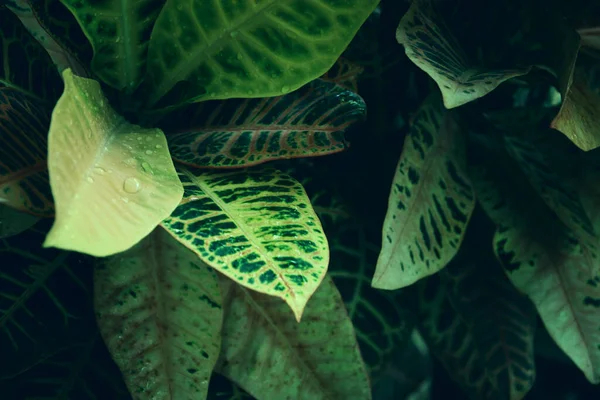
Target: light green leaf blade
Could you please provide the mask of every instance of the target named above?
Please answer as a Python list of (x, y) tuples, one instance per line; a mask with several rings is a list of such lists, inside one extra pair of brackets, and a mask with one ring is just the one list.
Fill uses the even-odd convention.
[(154, 27), (148, 53), (148, 72), (142, 88), (147, 97), (146, 106), (153, 108), (212, 99), (269, 97), (289, 93), (325, 73), (342, 53), (362, 24), (378, 4), (378, 0), (217, 0), (198, 2), (191, 0), (168, 0)]
[(54, 109), (48, 142), (50, 181), (56, 209), (56, 220), (43, 245), (77, 251), (100, 257), (114, 254), (128, 249), (147, 235), (178, 206), (183, 194), (183, 189), (169, 155), (165, 135), (158, 129), (146, 129), (128, 123), (111, 108), (96, 81), (77, 77), (68, 69), (64, 71), (65, 91)]
[(471, 61), (446, 25), (441, 15), (436, 11), (433, 0), (415, 0), (406, 14), (402, 17), (396, 33), (397, 42), (404, 46), (406, 54), (411, 61), (435, 80), (441, 91), (445, 108), (455, 108), (487, 95), (502, 83), (512, 78), (524, 75), (529, 72), (531, 67), (499, 70), (492, 70), (482, 67)]
[(465, 139), (452, 115), (444, 109), (438, 95), (434, 94), (421, 106), (405, 142), (394, 179), (383, 229), (383, 242), (372, 284), (376, 288), (392, 290), (408, 286), (422, 278), (434, 274), (447, 265), (458, 251), (475, 202), (468, 176), (464, 173), (465, 155)]
[(91, 2), (76, 0), (60, 0), (73, 14), (92, 45), (94, 53), (91, 65), (93, 72), (106, 83), (116, 89), (132, 92), (140, 83), (146, 70), (146, 63), (151, 30), (166, 0), (107, 0)]
[(227, 173), (196, 173), (180, 168), (180, 177), (185, 189), (184, 199), (172, 214), (162, 222), (162, 226), (186, 246), (198, 254), (203, 261), (240, 284), (256, 291), (284, 299), (299, 321), (305, 306), (325, 275), (329, 261), (328, 243), (318, 218), (312, 208), (303, 187), (291, 177), (273, 169), (261, 169)]
[(486, 143), (479, 141), (480, 148), (486, 150), (475, 152), (486, 155), (473, 161), (471, 165), (471, 175), (480, 202), (488, 214), (498, 227), (494, 240), (495, 251), (513, 284), (533, 301), (547, 330), (557, 344), (585, 374), (591, 383), (600, 383), (600, 328), (598, 307), (594, 300), (600, 298), (600, 276), (598, 272), (598, 258), (585, 242), (578, 240), (576, 234), (557, 218), (553, 210), (545, 204), (522, 172), (520, 167), (502, 146), (502, 141)]
[(260, 399), (288, 398), (297, 400), (340, 399), (372, 399), (367, 373), (359, 351), (352, 324), (339, 294), (330, 278), (326, 277), (306, 307), (305, 318), (298, 324), (289, 309), (274, 297), (252, 292), (225, 279), (221, 280), (225, 298), (222, 351), (217, 370), (254, 396)]
[(95, 309), (101, 334), (113, 358), (120, 369), (130, 392), (136, 399), (196, 400), (206, 398), (209, 379), (219, 355), (221, 344), (222, 302), (218, 279), (214, 270), (197, 259), (196, 255), (181, 245), (160, 227), (137, 245), (125, 252), (105, 259), (96, 268), (94, 279), (95, 291)]

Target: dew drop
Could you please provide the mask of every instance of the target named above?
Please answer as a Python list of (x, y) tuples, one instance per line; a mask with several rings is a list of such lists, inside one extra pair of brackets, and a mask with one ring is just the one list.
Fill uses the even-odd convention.
[(125, 192), (129, 193), (134, 194), (140, 191), (141, 187), (141, 183), (136, 178), (130, 177), (124, 181), (123, 188)]
[(149, 163), (145, 162), (144, 161), (141, 165), (143, 170), (147, 173), (153, 174), (153, 171)]
[(97, 166), (93, 168), (93, 172), (99, 175), (103, 175), (106, 172), (104, 168)]
[(154, 153), (150, 150), (146, 150), (145, 154), (146, 153), (148, 155), (150, 155)]
[(138, 136), (137, 139), (138, 141), (142, 141), (144, 139), (140, 136)]
[(125, 164), (132, 166), (136, 164), (136, 160), (134, 158), (130, 158), (125, 161)]
[(126, 197), (121, 197), (121, 200), (126, 203), (130, 202), (128, 201), (130, 200)]
[(94, 179), (93, 178), (88, 176), (86, 179), (88, 183), (93, 183), (94, 181)]
[(155, 147), (158, 149), (162, 148), (163, 146), (159, 144), (158, 143)]
[(283, 86), (281, 89), (282, 94), (283, 93), (285, 93), (289, 92), (290, 88), (287, 86)]

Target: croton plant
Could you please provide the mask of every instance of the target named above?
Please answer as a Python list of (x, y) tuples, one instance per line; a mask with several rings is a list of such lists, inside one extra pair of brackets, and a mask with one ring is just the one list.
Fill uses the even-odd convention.
[(0, 391), (9, 399), (378, 399), (431, 399), (430, 351), (466, 398), (517, 400), (533, 392), (540, 331), (593, 385), (600, 382), (600, 157), (600, 85), (598, 78), (600, 7), (590, 0), (473, 1), (275, 0), (7, 0), (0, 7)]

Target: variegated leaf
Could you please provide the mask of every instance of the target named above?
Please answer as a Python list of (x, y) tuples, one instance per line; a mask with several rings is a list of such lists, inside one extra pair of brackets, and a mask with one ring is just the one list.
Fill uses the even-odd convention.
[(405, 141), (390, 194), (388, 208), (383, 228), (383, 243), (372, 284), (375, 288), (396, 289), (407, 286), (442, 269), (456, 254), (461, 244), (464, 232), (475, 204), (475, 200), (469, 180), (464, 171), (465, 143), (464, 137), (449, 111), (445, 111), (437, 94), (429, 97), (419, 110), (410, 132)]
[(111, 255), (129, 249), (151, 232), (164, 218), (168, 217), (181, 201), (183, 190), (167, 148), (166, 138), (161, 130), (144, 128), (130, 124), (113, 110), (103, 94), (99, 82), (76, 76), (68, 69), (63, 72), (65, 91), (53, 111), (48, 141), (50, 181), (56, 209), (56, 219), (44, 245), (77, 251), (99, 257)]
[(140, 92), (148, 108), (163, 108), (179, 104), (213, 99), (270, 97), (289, 93), (324, 74), (334, 64), (365, 20), (378, 4), (378, 0), (255, 0), (198, 2), (193, 0), (169, 0), (164, 6), (153, 29), (148, 52), (148, 71)]
[(358, 92), (358, 79), (365, 69), (361, 65), (354, 63), (346, 58), (340, 57), (330, 70), (324, 74), (321, 78), (323, 80), (332, 82), (344, 88), (356, 93)]
[(205, 262), (242, 285), (262, 293), (282, 298), (288, 303), (299, 321), (305, 306), (325, 275), (329, 261), (328, 244), (319, 220), (312, 208), (305, 192), (301, 185), (291, 177), (272, 169), (247, 170), (227, 173), (195, 173), (181, 167), (180, 177), (185, 189), (184, 199), (179, 207), (161, 223), (170, 233), (186, 246), (194, 251)]
[(460, 106), (484, 96), (492, 91), (500, 84), (512, 78), (524, 75), (529, 72), (530, 67), (510, 69), (492, 70), (482, 67), (471, 61), (446, 25), (441, 14), (437, 12), (433, 0), (413, 0), (409, 10), (401, 20), (396, 33), (397, 41), (404, 46), (406, 54), (410, 59), (414, 63), (436, 81), (442, 93), (445, 107), (452, 108)]
[(348, 145), (344, 137), (345, 130), (366, 115), (366, 106), (361, 97), (333, 83), (316, 80), (298, 90), (284, 96), (265, 99), (249, 99), (243, 100), (233, 99), (221, 102), (210, 102), (192, 105), (181, 112), (167, 118), (186, 122), (176, 128), (178, 132), (172, 133), (166, 128), (170, 150), (173, 158), (178, 161), (192, 166), (216, 168), (245, 167), (262, 163), (272, 160), (325, 155), (344, 150)]
[(141, 242), (127, 251), (105, 259), (96, 268), (94, 279), (95, 291), (95, 308), (99, 328), (115, 362), (120, 368), (131, 395), (136, 399), (193, 400), (206, 398), (209, 380), (219, 355), (221, 344), (222, 304), (218, 278), (214, 270), (198, 260), (195, 254), (187, 249), (159, 227)]
[(358, 348), (353, 327), (341, 297), (331, 279), (327, 276), (306, 307), (304, 319), (299, 324), (295, 321), (291, 312), (286, 306), (273, 297), (250, 291), (224, 278), (221, 280), (225, 298), (222, 351), (217, 370), (259, 399), (287, 398), (300, 400), (337, 399), (371, 399), (368, 376)]
[[(598, 256), (568, 228), (581, 225), (572, 223), (566, 225), (559, 220), (553, 210), (544, 203), (522, 172), (520, 167), (503, 148), (502, 141), (489, 143), (479, 142), (480, 148), (475, 154), (486, 154), (473, 161), (471, 173), (478, 197), (483, 207), (498, 227), (494, 239), (495, 251), (514, 285), (529, 296), (535, 305), (542, 320), (551, 336), (557, 344), (585, 374), (592, 383), (600, 383), (600, 326), (597, 300), (600, 296), (600, 281)], [(532, 159), (530, 168), (545, 172), (545, 165), (535, 165), (536, 160)]]

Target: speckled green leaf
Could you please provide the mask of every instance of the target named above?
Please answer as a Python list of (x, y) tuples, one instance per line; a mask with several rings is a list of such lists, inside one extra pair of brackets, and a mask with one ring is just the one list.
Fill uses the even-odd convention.
[[(600, 277), (596, 250), (589, 247), (590, 242), (578, 239), (582, 230), (580, 222), (565, 224), (543, 200), (522, 171), (521, 166), (514, 161), (503, 148), (501, 141), (487, 143), (479, 141), (480, 149), (473, 154), (486, 154), (472, 161), (471, 173), (478, 197), (483, 207), (498, 227), (494, 239), (495, 252), (513, 283), (520, 291), (528, 295), (535, 305), (541, 318), (552, 338), (594, 384), (600, 382), (600, 314), (597, 307), (600, 296)], [(547, 166), (532, 157), (528, 162), (538, 171), (547, 172)], [(552, 190), (557, 190), (556, 182), (546, 181)], [(561, 218), (568, 214), (558, 213)]]
[(328, 244), (319, 220), (313, 210), (302, 186), (291, 177), (273, 169), (246, 170), (232, 173), (194, 173), (189, 170), (180, 168), (180, 177), (185, 189), (184, 199), (179, 207), (161, 224), (176, 238), (199, 255), (202, 260), (242, 285), (262, 293), (284, 299), (292, 309), (298, 321), (307, 302), (325, 276), (329, 260)]
[(107, 84), (119, 90), (132, 91), (140, 84), (145, 73), (149, 41), (153, 26), (166, 0), (104, 0), (91, 2), (79, 0), (60, 0), (73, 14), (92, 45), (94, 53), (91, 65), (93, 72)]
[(460, 106), (484, 96), (492, 91), (500, 84), (514, 77), (525, 75), (529, 72), (530, 68), (521, 68), (497, 70), (493, 70), (480, 66), (469, 58), (446, 25), (442, 15), (437, 12), (434, 0), (415, 0), (406, 14), (402, 17), (396, 33), (397, 41), (404, 46), (406, 54), (409, 59), (436, 81), (442, 93), (445, 107), (452, 108)]
[(209, 379), (219, 355), (221, 345), (222, 303), (218, 279), (214, 270), (198, 260), (195, 254), (184, 247), (159, 227), (139, 244), (125, 252), (102, 260), (96, 268), (94, 279), (95, 295), (94, 301), (98, 324), (104, 340), (112, 356), (122, 373), (133, 399), (195, 400), (206, 398)]
[(170, 134), (167, 130), (170, 151), (173, 158), (182, 163), (199, 167), (221, 168), (250, 166), (273, 160), (326, 155), (344, 150), (348, 145), (344, 137), (345, 130), (355, 122), (366, 115), (366, 106), (361, 97), (333, 83), (316, 80), (297, 91), (286, 95), (272, 98), (243, 100), (233, 99), (221, 102), (210, 102), (194, 105), (167, 119), (184, 120), (185, 124), (177, 128), (177, 133)]
[(383, 229), (383, 243), (372, 285), (382, 289), (396, 289), (410, 285), (420, 279), (438, 272), (454, 257), (460, 247), (464, 232), (475, 204), (475, 200), (469, 180), (464, 171), (465, 157), (465, 137), (450, 112), (445, 110), (437, 94), (432, 94), (419, 110), (405, 142), (394, 179)]
[(244, 98), (256, 98), (280, 95), (295, 90), (323, 74), (332, 66), (377, 4), (378, 0), (218, 0), (199, 2), (191, 0), (168, 0), (154, 27), (148, 53), (148, 72), (144, 81), (147, 106), (166, 107), (172, 105), (209, 99)]
[(250, 291), (222, 277), (224, 312), (222, 351), (217, 370), (257, 398), (262, 399), (286, 398), (299, 400), (340, 399), (371, 399), (368, 376), (358, 348), (352, 323), (346, 311), (341, 297), (330, 278), (326, 277), (308, 304), (302, 322), (297, 323), (289, 309), (274, 297)]

